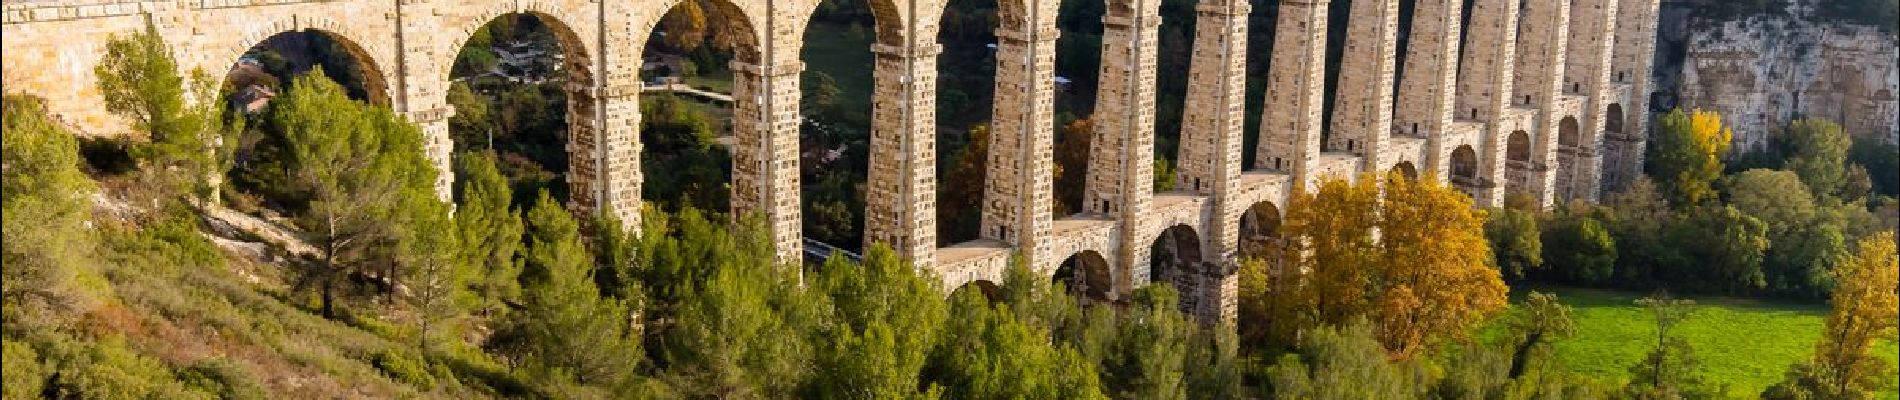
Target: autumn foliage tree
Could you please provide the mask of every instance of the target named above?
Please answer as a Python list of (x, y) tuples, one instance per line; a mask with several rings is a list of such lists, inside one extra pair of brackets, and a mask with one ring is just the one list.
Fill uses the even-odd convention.
[[(1505, 308), (1507, 289), (1499, 275), (1488, 263), (1492, 254), (1483, 230), (1484, 212), (1473, 208), (1471, 198), (1432, 179), (1410, 180), (1395, 176), (1384, 180), (1384, 197), (1374, 177), (1362, 177), (1357, 184), (1333, 179), (1322, 183), (1316, 193), (1301, 195), (1292, 202), (1284, 227), (1293, 264), (1283, 274), (1295, 282), (1280, 287), (1290, 288), (1291, 304), (1281, 317), (1304, 329), (1323, 324), (1338, 326), (1364, 314), (1374, 326), (1377, 337), (1391, 355), (1408, 358), (1447, 339), (1462, 337), (1472, 326)], [(1285, 334), (1298, 331), (1282, 330), (1276, 341), (1290, 340)]]
[(1832, 295), (1833, 310), (1826, 322), (1822, 338), (1811, 361), (1790, 369), (1785, 380), (1763, 393), (1763, 398), (1782, 399), (1827, 398), (1864, 398), (1893, 382), (1895, 374), (1886, 361), (1871, 352), (1876, 341), (1895, 338), (1896, 319), (1900, 319), (1900, 301), (1895, 290), (1900, 284), (1900, 258), (1896, 258), (1895, 234), (1889, 231), (1862, 239), (1855, 254), (1836, 270), (1839, 283)]
[(1650, 147), (1649, 172), (1665, 190), (1673, 204), (1679, 207), (1698, 205), (1715, 198), (1714, 182), (1721, 177), (1724, 167), (1722, 158), (1728, 153), (1733, 137), (1733, 131), (1722, 126), (1720, 113), (1698, 110), (1686, 114), (1679, 109), (1658, 119), (1654, 141)]

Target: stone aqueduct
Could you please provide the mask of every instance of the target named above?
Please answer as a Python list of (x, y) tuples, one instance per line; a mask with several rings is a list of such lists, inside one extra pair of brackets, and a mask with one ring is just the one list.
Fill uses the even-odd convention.
[[(1471, 0), (1467, 23), (1465, 0), (1416, 0), (1408, 46), (1399, 49), (1399, 0), (1359, 0), (1352, 3), (1329, 135), (1322, 141), (1328, 0), (1280, 0), (1265, 107), (1255, 165), (1242, 165), (1247, 29), (1249, 0), (1199, 0), (1176, 191), (1155, 193), (1151, 186), (1159, 0), (1106, 0), (1096, 135), (1090, 157), (1083, 213), (1057, 217), (1050, 210), (1058, 0), (999, 0), (991, 150), (979, 240), (939, 248), (936, 237), (936, 31), (947, 0), (870, 0), (876, 24), (871, 167), (866, 196), (866, 240), (891, 244), (903, 256), (939, 274), (950, 288), (977, 281), (996, 282), (1014, 252), (1047, 277), (1068, 257), (1079, 255), (1108, 264), (1095, 290), (1114, 296), (1151, 281), (1148, 244), (1176, 226), (1203, 233), (1183, 236), (1200, 270), (1169, 274), (1197, 315), (1232, 317), (1235, 282), (1232, 269), (1246, 220), (1277, 213), (1294, 189), (1326, 176), (1350, 177), (1359, 172), (1395, 171), (1444, 177), (1486, 205), (1499, 205), (1507, 191), (1527, 192), (1544, 201), (1594, 198), (1638, 173), (1646, 131), (1651, 55), (1659, 0)], [(117, 135), (125, 124), (104, 112), (91, 70), (109, 37), (152, 24), (176, 49), (183, 68), (223, 72), (250, 47), (281, 31), (318, 30), (346, 45), (364, 66), (371, 95), (423, 127), (437, 167), (449, 163), (448, 72), (462, 43), (484, 23), (507, 13), (534, 13), (555, 28), (574, 78), (570, 86), (570, 180), (576, 205), (590, 209), (604, 203), (624, 212), (639, 209), (642, 175), (638, 140), (641, 50), (662, 15), (681, 0), (58, 0), (7, 2), (4, 17), (4, 90), (41, 95), (60, 118), (87, 135)], [(719, 0), (718, 23), (741, 31), (735, 70), (733, 211), (764, 214), (782, 257), (796, 257), (800, 243), (798, 153), (800, 52), (808, 19), (820, 0)]]

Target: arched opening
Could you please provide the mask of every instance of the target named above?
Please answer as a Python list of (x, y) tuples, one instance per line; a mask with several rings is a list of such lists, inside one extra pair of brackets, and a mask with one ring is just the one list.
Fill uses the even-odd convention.
[(1110, 265), (1104, 255), (1092, 250), (1085, 250), (1069, 257), (1060, 264), (1053, 277), (1054, 281), (1062, 284), (1069, 293), (1079, 298), (1085, 304), (1104, 303), (1109, 301), (1114, 285), (1110, 271)]
[(226, 172), (223, 199), (226, 205), (242, 212), (270, 217), (294, 215), (306, 209), (310, 194), (296, 179), (291, 145), (280, 128), (268, 123), (271, 100), (287, 93), (294, 78), (316, 72), (337, 83), (352, 100), (385, 106), (390, 103), (382, 70), (359, 44), (333, 32), (314, 30), (278, 32), (251, 47), (235, 60), (220, 86), (220, 94), (227, 102), (226, 112), (246, 119), (245, 131), (239, 134), (232, 158), (232, 168)]
[(1469, 191), (1477, 183), (1478, 173), (1478, 160), (1475, 152), (1470, 145), (1461, 145), (1453, 151), (1449, 160), (1449, 165), (1451, 173), (1451, 181), (1456, 185)]
[(1573, 148), (1580, 145), (1580, 140), (1579, 136), (1580, 130), (1579, 124), (1576, 118), (1571, 116), (1566, 116), (1560, 121), (1559, 128), (1558, 141), (1560, 146), (1568, 148)]
[(1507, 141), (1507, 159), (1514, 162), (1527, 163), (1531, 160), (1531, 145), (1529, 135), (1526, 131), (1520, 130), (1516, 130), (1509, 135)]
[(1623, 133), (1625, 121), (1623, 107), (1619, 104), (1612, 104), (1608, 106), (1605, 119), (1605, 131), (1611, 133)]
[(1392, 167), (1390, 174), (1391, 173), (1400, 175), (1409, 180), (1414, 180), (1418, 179), (1418, 174), (1416, 166), (1411, 161), (1401, 161)]
[(1185, 111), (1196, 36), (1197, 14), (1194, 1), (1161, 1), (1158, 12), (1161, 20), (1154, 47), (1157, 54), (1154, 67), (1155, 72), (1154, 119), (1154, 153), (1158, 164), (1167, 168), (1156, 168), (1157, 191), (1168, 189), (1210, 190), (1211, 182), (1195, 182), (1179, 181), (1180, 160)]
[(978, 279), (967, 282), (957, 287), (951, 294), (951, 299), (965, 294), (963, 293), (974, 291), (992, 303), (997, 300), (1000, 293), (1000, 287), (994, 282), (987, 280)]
[(457, 111), (448, 121), (456, 153), (479, 152), (492, 153), (503, 175), (514, 189), (514, 205), (526, 209), (543, 190), (560, 203), (587, 208), (594, 206), (591, 194), (598, 178), (598, 171), (570, 166), (591, 165), (593, 145), (571, 143), (576, 134), (593, 128), (596, 108), (586, 91), (593, 86), (592, 65), (580, 38), (570, 28), (551, 16), (531, 13), (509, 13), (494, 18), (473, 32), (464, 42), (450, 70), (447, 103)]
[[(901, 49), (906, 46), (902, 24), (896, 12), (886, 0), (828, 1), (821, 2), (805, 28), (801, 58), (806, 68), (801, 73), (800, 132), (801, 211), (803, 231), (807, 238), (856, 251), (864, 244), (867, 183), (869, 179), (874, 123), (872, 119), (874, 103), (873, 93), (878, 85), (879, 67), (901, 67), (902, 60), (895, 55), (873, 55), (873, 44)], [(884, 96), (902, 96), (901, 92), (885, 92)]]
[(1282, 215), (1280, 209), (1271, 201), (1264, 201), (1255, 204), (1247, 209), (1242, 215), (1239, 225), (1239, 244), (1238, 253), (1241, 258), (1261, 259), (1275, 265), (1279, 260), (1280, 240), (1279, 233)]
[(950, 0), (942, 14), (937, 39), (943, 48), (937, 59), (936, 104), (935, 114), (937, 119), (936, 156), (939, 179), (937, 185), (937, 243), (939, 247), (976, 239), (981, 228), (982, 199), (984, 195), (989, 153), (989, 123), (992, 115), (996, 68), (996, 31), (1001, 20), (996, 0)]
[(1207, 291), (1217, 286), (1213, 280), (1218, 272), (1205, 260), (1202, 252), (1200, 235), (1192, 228), (1186, 225), (1176, 225), (1163, 231), (1150, 246), (1150, 274), (1149, 279), (1151, 284), (1169, 284), (1176, 288), (1181, 295), (1180, 307), (1183, 312), (1193, 313), (1197, 310), (1201, 299), (1207, 296)]
[(733, 63), (757, 64), (760, 60), (752, 28), (737, 7), (724, 0), (682, 0), (666, 12), (648, 34), (641, 55), (641, 78), (645, 86), (641, 98), (642, 200), (670, 211), (690, 207), (715, 213), (731, 212), (734, 193), (734, 148), (739, 142), (734, 129), (740, 108), (757, 107), (758, 98), (741, 90), (758, 90), (755, 83), (738, 82)]
[[(1056, 53), (1054, 59), (1054, 104), (1055, 108), (1053, 146), (1055, 175), (1052, 183), (1053, 197), (1051, 207), (1053, 215), (1062, 216), (1083, 212), (1107, 213), (1108, 204), (1086, 204), (1090, 158), (1098, 137), (1113, 137), (1120, 133), (1103, 131), (1118, 125), (1120, 121), (1098, 121), (1096, 114), (1101, 85), (1122, 85), (1123, 82), (1100, 82), (1105, 32), (1103, 17), (1111, 14), (1121, 17), (1132, 17), (1133, 11), (1121, 0), (1084, 0), (1061, 2), (1057, 13), (1056, 26), (1060, 33), (1056, 40)], [(1111, 118), (1105, 114), (1099, 118)]]

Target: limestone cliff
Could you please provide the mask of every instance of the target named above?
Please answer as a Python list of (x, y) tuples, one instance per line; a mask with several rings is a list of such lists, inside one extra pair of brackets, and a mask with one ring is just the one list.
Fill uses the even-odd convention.
[(1900, 93), (1900, 48), (1893, 33), (1874, 27), (1850, 24), (1816, 16), (1808, 2), (1796, 2), (1785, 11), (1726, 21), (1696, 21), (1688, 33), (1679, 89), (1681, 107), (1720, 111), (1736, 134), (1736, 151), (1759, 148), (1767, 143), (1767, 135), (1795, 118), (1812, 117), (1826, 118), (1841, 123), (1846, 131), (1858, 138), (1873, 138), (1891, 143), (1900, 142), (1896, 93)]

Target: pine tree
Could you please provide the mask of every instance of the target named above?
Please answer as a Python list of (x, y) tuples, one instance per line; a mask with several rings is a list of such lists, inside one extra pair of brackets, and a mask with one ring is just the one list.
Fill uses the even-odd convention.
[(570, 378), (583, 385), (621, 385), (640, 360), (640, 342), (627, 321), (631, 311), (626, 301), (603, 297), (593, 278), (593, 258), (584, 246), (577, 221), (543, 191), (528, 215), (527, 271), (523, 275), (525, 301), (511, 332), (521, 343), (516, 355), (526, 361), (533, 377), (558, 387)]
[(449, 333), (447, 340), (460, 341), (452, 328), (474, 303), (475, 298), (469, 289), (469, 283), (479, 275), (463, 255), (463, 243), (459, 235), (441, 233), (441, 229), (456, 224), (449, 218), (450, 207), (436, 198), (432, 190), (412, 187), (403, 198), (398, 217), (401, 224), (398, 228), (399, 254), (398, 261), (405, 267), (401, 280), (409, 290), (407, 301), (417, 313), (419, 347), (427, 354), (431, 349), (429, 345), (443, 339), (439, 334)]
[(133, 154), (142, 164), (146, 176), (141, 179), (162, 187), (161, 196), (188, 195), (198, 199), (209, 199), (213, 194), (223, 172), (229, 168), (231, 147), (221, 144), (235, 142), (237, 133), (243, 131), (243, 119), (233, 119), (227, 123), (223, 118), (217, 83), (202, 70), (193, 70), (189, 79), (181, 75), (172, 51), (153, 26), (148, 23), (145, 29), (126, 36), (114, 36), (106, 45), (106, 49), (94, 71), (107, 111), (132, 121), (133, 129), (147, 136), (150, 141), (133, 147)]
[(476, 276), (472, 278), (471, 285), (483, 302), (482, 309), (493, 311), (505, 310), (508, 303), (519, 303), (520, 287), (518, 280), (522, 267), (517, 255), (522, 245), (523, 225), (518, 212), (513, 208), (512, 189), (497, 167), (493, 152), (463, 153), (458, 159), (460, 173), (456, 182), (459, 186), (459, 204), (455, 211), (455, 224), (461, 245), (461, 261), (476, 270)]
[(77, 140), (50, 117), (37, 99), (8, 94), (0, 104), (0, 125), (4, 126), (0, 144), (0, 212), (5, 240), (0, 242), (4, 261), (0, 263), (0, 299), (5, 305), (4, 312), (8, 325), (35, 320), (29, 316), (45, 316), (49, 311), (70, 312), (81, 307), (89, 299), (74, 290), (70, 283), (76, 271), (86, 267), (96, 240), (87, 225), (90, 219), (90, 196), (96, 189), (95, 184), (81, 172)]
[(879, 243), (866, 252), (863, 263), (855, 265), (835, 256), (819, 271), (817, 286), (829, 296), (836, 323), (820, 329), (819, 336), (832, 338), (828, 343), (819, 343), (821, 372), (816, 386), (819, 398), (935, 398), (939, 388), (919, 384), (924, 380), (923, 371), (931, 349), (937, 346), (942, 325), (947, 317), (947, 305), (937, 284), (923, 276), (909, 264), (901, 261), (889, 247)]
[(335, 317), (336, 286), (346, 276), (362, 274), (394, 279), (394, 270), (372, 271), (387, 254), (386, 248), (397, 235), (397, 212), (403, 196), (414, 190), (432, 190), (437, 173), (423, 154), (423, 141), (418, 128), (386, 109), (351, 101), (341, 87), (317, 72), (294, 79), (290, 92), (275, 101), (269, 120), (274, 127), (281, 130), (290, 145), (297, 184), (310, 195), (310, 204), (297, 220), (320, 252), (320, 265), (306, 277), (306, 283), (319, 285), (324, 316)]

